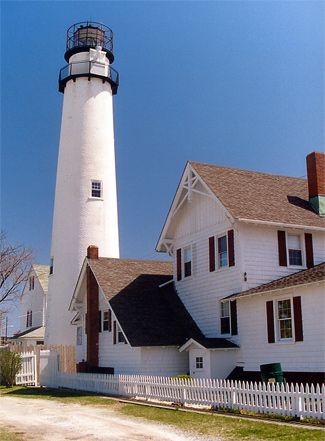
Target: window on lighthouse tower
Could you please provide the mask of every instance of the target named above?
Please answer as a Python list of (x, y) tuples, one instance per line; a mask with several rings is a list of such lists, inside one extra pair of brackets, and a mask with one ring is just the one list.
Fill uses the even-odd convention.
[(97, 180), (92, 180), (91, 183), (91, 197), (94, 198), (101, 198), (102, 196), (102, 182)]

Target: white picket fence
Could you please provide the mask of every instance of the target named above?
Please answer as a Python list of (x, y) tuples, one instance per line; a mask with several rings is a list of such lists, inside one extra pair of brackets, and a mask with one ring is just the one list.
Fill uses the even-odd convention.
[(37, 378), (36, 355), (32, 352), (25, 352), (21, 353), (22, 361), (22, 367), (19, 373), (17, 374), (15, 379), (16, 385), (23, 385), (36, 386), (38, 382)]
[(288, 384), (271, 384), (209, 379), (178, 379), (163, 377), (127, 375), (83, 374), (85, 373), (72, 374), (58, 372), (41, 380), (42, 385), (52, 387), (61, 387), (103, 394), (162, 401), (184, 405), (200, 405), (208, 407), (246, 410), (264, 414), (275, 414), (300, 417), (302, 419), (308, 417), (324, 420), (325, 386), (319, 387)]

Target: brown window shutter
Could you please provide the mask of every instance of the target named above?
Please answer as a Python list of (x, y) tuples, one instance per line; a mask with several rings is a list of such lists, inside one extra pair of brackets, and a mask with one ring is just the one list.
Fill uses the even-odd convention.
[(115, 319), (113, 322), (113, 344), (116, 344), (117, 340), (117, 325)]
[(102, 312), (100, 309), (98, 312), (98, 332), (100, 333), (102, 330)]
[(306, 264), (307, 268), (311, 268), (314, 267), (313, 245), (313, 243), (312, 234), (308, 233), (305, 233), (305, 242), (306, 260)]
[(110, 309), (108, 311), (108, 331), (111, 332), (112, 330), (112, 313)]
[(295, 336), (295, 341), (303, 341), (303, 330), (302, 317), (301, 302), (301, 298), (302, 297), (298, 296), (297, 297), (293, 297), (293, 304), (294, 316)]
[(209, 238), (209, 271), (211, 272), (215, 271), (215, 240), (214, 236), (213, 236)]
[(273, 301), (268, 301), (266, 302), (267, 322), (267, 327), (268, 339), (268, 343), (273, 343), (275, 342), (274, 325), (274, 318)]
[(237, 321), (237, 305), (236, 300), (230, 302), (231, 323), (231, 333), (232, 335), (236, 335), (238, 334)]
[(86, 312), (85, 317), (85, 333), (87, 336), (88, 330), (88, 315)]
[(287, 259), (286, 240), (286, 236), (285, 231), (279, 231), (277, 232), (278, 238), (278, 245), (279, 265), (281, 266), (287, 266)]
[(228, 257), (229, 267), (231, 266), (235, 266), (235, 260), (234, 241), (234, 230), (229, 230), (227, 236), (228, 234)]
[(182, 276), (182, 262), (181, 253), (181, 249), (177, 249), (176, 255), (177, 271), (177, 281), (181, 280)]

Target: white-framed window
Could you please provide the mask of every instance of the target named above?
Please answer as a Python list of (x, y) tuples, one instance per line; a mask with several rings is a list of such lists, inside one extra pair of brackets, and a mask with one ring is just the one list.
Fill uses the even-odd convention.
[(225, 302), (221, 302), (221, 306), (220, 325), (220, 333), (223, 334), (230, 334), (231, 327), (230, 308), (230, 301), (223, 301)]
[(203, 357), (196, 357), (195, 363), (196, 367), (196, 369), (203, 369), (204, 365), (203, 367)]
[(34, 284), (35, 280), (34, 276), (30, 276), (29, 279), (29, 290), (34, 290)]
[(287, 233), (287, 247), (288, 261), (290, 266), (303, 266), (303, 262), (302, 243), (301, 237), (299, 234), (295, 234)]
[(277, 320), (277, 332), (278, 340), (284, 340), (293, 339), (293, 331), (292, 308), (292, 303), (290, 298), (288, 299), (279, 300), (276, 302)]
[(228, 251), (227, 240), (227, 236), (225, 233), (224, 235), (217, 237), (216, 244), (217, 267), (218, 268), (228, 267)]
[(120, 327), (117, 324), (117, 342), (120, 343), (126, 343), (126, 340), (122, 331)]
[(184, 278), (189, 277), (192, 275), (192, 246), (190, 245), (183, 248), (183, 272)]
[(107, 311), (103, 311), (103, 331), (111, 331), (111, 310), (105, 310)]
[(94, 198), (102, 198), (102, 182), (98, 180), (92, 180), (91, 183), (91, 197)]
[(82, 326), (78, 326), (77, 329), (76, 342), (78, 346), (82, 345)]

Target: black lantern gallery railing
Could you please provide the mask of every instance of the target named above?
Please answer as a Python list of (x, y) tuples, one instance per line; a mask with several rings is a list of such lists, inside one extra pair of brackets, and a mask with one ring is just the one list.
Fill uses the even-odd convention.
[(68, 62), (70, 57), (74, 54), (89, 48), (96, 48), (96, 46), (100, 46), (107, 56), (111, 64), (114, 60), (113, 51), (113, 31), (108, 27), (100, 23), (87, 21), (85, 22), (80, 22), (73, 25), (67, 30), (67, 37), (65, 58)]
[(79, 77), (88, 77), (88, 81), (93, 77), (102, 79), (104, 83), (106, 81), (110, 83), (112, 90), (112, 94), (116, 95), (119, 83), (119, 75), (117, 71), (107, 64), (99, 63), (96, 61), (82, 61), (80, 62), (71, 63), (67, 65), (60, 70), (59, 79), (59, 91), (63, 93), (67, 82), (71, 79), (75, 79)]

